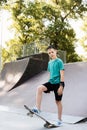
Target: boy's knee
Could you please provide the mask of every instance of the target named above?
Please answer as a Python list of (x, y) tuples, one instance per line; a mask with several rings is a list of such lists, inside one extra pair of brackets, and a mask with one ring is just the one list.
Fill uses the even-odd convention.
[(40, 86), (38, 86), (37, 89), (38, 92), (43, 92), (47, 89), (42, 85)]
[(61, 100), (56, 100), (56, 104), (61, 104), (62, 103)]
[(43, 92), (43, 86), (38, 86), (37, 89), (38, 92)]

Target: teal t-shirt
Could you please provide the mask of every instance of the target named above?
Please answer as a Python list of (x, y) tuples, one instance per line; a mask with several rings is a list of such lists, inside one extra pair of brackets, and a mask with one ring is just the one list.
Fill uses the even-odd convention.
[(57, 59), (51, 60), (48, 62), (48, 70), (50, 73), (50, 77), (49, 81), (51, 84), (55, 84), (60, 83), (60, 70), (64, 70), (64, 66), (63, 61), (59, 58), (55, 58)]

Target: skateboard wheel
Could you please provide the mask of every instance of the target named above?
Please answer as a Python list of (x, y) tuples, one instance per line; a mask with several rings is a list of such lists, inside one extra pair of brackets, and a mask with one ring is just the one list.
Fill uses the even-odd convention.
[(46, 123), (45, 122), (44, 127), (48, 128), (48, 124)]
[(56, 126), (52, 124), (45, 123), (44, 126), (46, 128), (55, 128)]
[(31, 113), (27, 113), (28, 116), (33, 117), (33, 114)]
[(52, 125), (50, 124), (45, 123), (44, 126), (46, 128), (52, 128)]

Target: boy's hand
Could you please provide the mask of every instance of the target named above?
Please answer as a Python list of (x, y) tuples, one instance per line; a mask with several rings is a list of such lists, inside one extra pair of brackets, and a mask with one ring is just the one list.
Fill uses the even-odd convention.
[(63, 86), (60, 86), (58, 90), (58, 95), (62, 95), (63, 93)]

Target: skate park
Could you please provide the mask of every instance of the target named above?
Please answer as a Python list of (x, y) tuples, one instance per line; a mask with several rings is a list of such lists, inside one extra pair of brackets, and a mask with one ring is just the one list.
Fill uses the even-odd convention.
[[(1, 72), (0, 79), (0, 115), (1, 113), (0, 120), (0, 128), (1, 130), (5, 130), (9, 129), (10, 130), (14, 129), (19, 130), (19, 129), (24, 130), (30, 130), (28, 129), (35, 130), (41, 130), (41, 129), (45, 130), (46, 128), (43, 127), (44, 121), (39, 118), (35, 116), (32, 118), (26, 115), (29, 111), (25, 110), (24, 105), (25, 104), (30, 107), (32, 107), (35, 105), (35, 101), (36, 91), (37, 86), (47, 81), (49, 77), (49, 75), (47, 71), (47, 64), (49, 59), (47, 54), (43, 53), (29, 57), (25, 57), (24, 59), (20, 59), (16, 61), (10, 63), (6, 63)], [(86, 84), (87, 76), (87, 62), (75, 62), (77, 63), (72, 63), (64, 64), (65, 68), (65, 86), (63, 98), (63, 118), (62, 116), (63, 122), (64, 122), (62, 127), (57, 128), (53, 128), (53, 129), (66, 130), (86, 130), (87, 128), (87, 100), (86, 102), (87, 96), (86, 92), (87, 90), (87, 82)], [(43, 94), (42, 109), (42, 111), (44, 111), (48, 113), (48, 117), (51, 118), (55, 118), (56, 119), (57, 112), (53, 93), (49, 93), (51, 94)], [(54, 114), (50, 117), (50, 113)]]
[[(69, 130), (87, 130), (87, 93), (86, 95), (87, 89), (87, 37), (87, 4), (87, 0), (77, 0), (73, 1), (69, 0), (62, 1), (64, 0), (1, 0), (0, 3), (0, 49), (0, 116), (0, 130), (43, 130), (48, 129), (44, 127), (45, 121), (34, 115), (32, 118), (26, 114), (30, 111), (25, 109), (24, 105), (26, 105), (30, 108), (34, 107), (36, 102), (36, 95), (37, 87), (42, 84), (48, 81), (49, 77), (49, 73), (47, 69), (49, 58), (47, 54), (47, 46), (54, 45), (56, 50), (59, 51), (55, 53), (62, 59), (64, 57), (67, 62), (64, 62), (65, 72), (65, 85), (62, 102), (63, 104), (63, 113), (62, 118), (63, 126), (55, 128), (52, 129)], [(55, 101), (55, 97), (53, 91), (47, 94), (43, 93), (41, 108), (41, 113), (43, 113), (43, 117), (53, 122), (58, 121), (58, 117), (57, 107)]]

